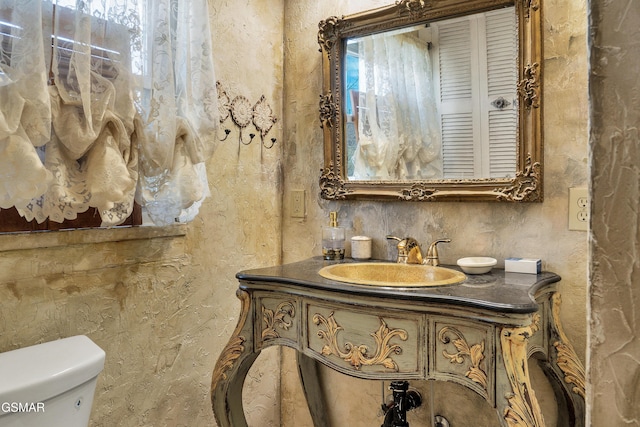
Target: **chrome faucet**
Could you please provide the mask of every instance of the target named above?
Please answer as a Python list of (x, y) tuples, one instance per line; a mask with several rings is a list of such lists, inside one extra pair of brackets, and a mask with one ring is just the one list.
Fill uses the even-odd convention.
[(447, 238), (437, 240), (431, 243), (428, 249), (426, 257), (423, 256), (420, 246), (416, 239), (410, 237), (406, 237), (402, 239), (388, 234), (387, 239), (398, 241), (397, 246), (398, 252), (397, 263), (414, 264), (422, 264), (436, 266), (440, 265), (437, 247), (437, 243), (448, 243), (452, 241)]

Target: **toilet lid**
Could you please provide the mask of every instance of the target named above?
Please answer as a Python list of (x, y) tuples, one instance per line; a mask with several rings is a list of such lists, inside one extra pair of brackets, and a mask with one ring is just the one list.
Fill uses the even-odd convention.
[(0, 402), (40, 402), (62, 393), (86, 382), (97, 376), (103, 370), (105, 358), (105, 352), (86, 336), (80, 335), (1, 353), (0, 354)]

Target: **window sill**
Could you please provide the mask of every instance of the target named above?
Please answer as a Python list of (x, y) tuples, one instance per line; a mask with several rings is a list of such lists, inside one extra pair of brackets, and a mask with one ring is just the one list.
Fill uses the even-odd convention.
[(181, 237), (186, 235), (187, 224), (177, 224), (163, 227), (145, 226), (104, 228), (88, 229), (72, 229), (56, 231), (46, 231), (7, 233), (0, 233), (0, 252), (77, 245), (97, 244), (101, 243), (152, 239), (161, 238)]

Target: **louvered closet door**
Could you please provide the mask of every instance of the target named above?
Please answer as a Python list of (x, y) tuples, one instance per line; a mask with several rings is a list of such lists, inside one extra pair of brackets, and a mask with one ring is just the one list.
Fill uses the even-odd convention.
[(442, 136), (443, 170), (444, 178), (505, 177), (515, 174), (517, 113), (516, 98), (516, 47), (515, 16), (513, 7), (434, 24), (438, 76)]
[(517, 39), (515, 13), (512, 7), (486, 13), (486, 29), (487, 75), (487, 98), (484, 103), (488, 108), (488, 131), (489, 177), (493, 178), (510, 177), (514, 176), (516, 169), (517, 111), (517, 67), (515, 58), (517, 58)]
[(455, 178), (474, 177), (478, 172), (474, 159), (480, 146), (476, 140), (479, 136), (475, 131), (479, 125), (479, 118), (477, 111), (474, 118), (474, 93), (478, 89), (473, 84), (472, 78), (473, 74), (472, 55), (476, 50), (471, 48), (471, 22), (466, 19), (437, 26), (438, 42), (438, 63), (440, 90), (440, 105), (442, 140), (443, 170), (444, 178)]

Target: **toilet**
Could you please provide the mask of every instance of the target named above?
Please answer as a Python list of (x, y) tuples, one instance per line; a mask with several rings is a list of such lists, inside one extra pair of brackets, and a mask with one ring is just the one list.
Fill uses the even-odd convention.
[(86, 336), (79, 335), (6, 352), (0, 354), (0, 427), (88, 427), (97, 378), (104, 366), (105, 352)]

